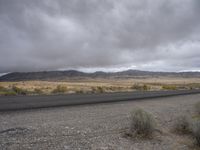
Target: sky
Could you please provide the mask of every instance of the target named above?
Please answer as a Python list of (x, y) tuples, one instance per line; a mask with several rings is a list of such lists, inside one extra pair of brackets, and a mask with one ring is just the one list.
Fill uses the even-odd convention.
[(128, 69), (134, 69), (156, 71), (171, 71), (200, 70), (200, 0), (105, 0), (0, 0), (0, 73), (13, 72), (45, 71), (52, 70), (61, 70), (76, 69), (84, 71), (94, 71), (98, 70), (107, 71), (118, 71)]

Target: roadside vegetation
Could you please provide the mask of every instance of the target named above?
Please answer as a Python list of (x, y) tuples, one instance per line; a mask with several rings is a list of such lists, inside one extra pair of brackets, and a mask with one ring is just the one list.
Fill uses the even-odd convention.
[[(127, 136), (134, 138), (154, 138), (154, 133), (155, 131), (159, 131), (159, 129), (156, 129), (157, 125), (156, 126), (156, 121), (153, 115), (149, 113), (142, 109), (136, 109), (132, 111), (130, 117), (130, 127), (128, 131), (126, 133)], [(187, 136), (191, 137), (191, 139), (194, 139), (194, 145), (198, 150), (200, 147), (200, 102), (199, 102), (195, 104), (193, 108), (195, 113), (193, 115), (181, 116), (178, 117), (174, 120), (172, 128), (172, 132), (173, 134), (177, 134), (180, 136), (184, 135)], [(162, 131), (159, 132), (162, 133)]]
[(62, 94), (67, 92), (67, 87), (62, 85), (58, 85), (52, 92), (54, 94)]
[(17, 95), (28, 95), (29, 91), (26, 90), (18, 87), (17, 86), (13, 86), (11, 89), (11, 91), (15, 92)]
[(195, 104), (195, 110), (198, 115), (200, 115), (200, 102), (199, 102)]
[(29, 91), (25, 89), (18, 87), (14, 85), (12, 86), (7, 88), (5, 87), (0, 86), (0, 95), (7, 96), (23, 95), (30, 95), (34, 93), (31, 91)]
[(151, 89), (152, 88), (148, 85), (144, 84), (141, 85), (139, 84), (135, 84), (131, 87), (133, 90), (142, 91), (147, 91)]
[(180, 116), (176, 118), (174, 125), (174, 131), (179, 134), (188, 134), (192, 132), (191, 130), (191, 126), (190, 121), (188, 116)]
[(174, 85), (163, 85), (162, 88), (164, 90), (177, 90), (177, 87)]
[(156, 122), (153, 116), (149, 113), (141, 109), (136, 109), (131, 112), (131, 120), (130, 131), (126, 134), (132, 137), (151, 138), (152, 137), (154, 132), (156, 128)]
[(178, 118), (177, 119), (175, 124), (174, 125), (174, 130), (177, 131), (178, 134), (189, 134), (187, 135), (192, 136), (195, 141), (195, 143), (199, 148), (200, 146), (200, 102), (196, 103), (194, 107), (195, 111), (195, 112), (194, 116), (181, 116)]
[(33, 93), (35, 94), (39, 94), (40, 95), (44, 94), (43, 90), (39, 88), (35, 88)]
[(68, 81), (31, 81), (9, 82), (0, 82), (0, 95), (40, 95), (58, 94), (83, 93), (105, 93), (120, 92), (143, 91), (148, 91), (171, 90), (181, 90), (185, 89), (187, 90), (200, 89), (200, 79), (172, 79), (166, 79), (168, 80), (162, 79), (147, 79), (143, 78), (145, 79), (119, 79), (115, 80), (111, 79), (90, 79), (84, 80), (84, 79)]

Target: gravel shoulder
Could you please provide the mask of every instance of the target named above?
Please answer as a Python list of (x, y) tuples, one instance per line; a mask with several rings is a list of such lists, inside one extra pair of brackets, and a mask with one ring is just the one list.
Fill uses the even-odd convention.
[[(194, 95), (178, 96), (163, 98), (149, 99), (123, 102), (103, 104), (99, 104), (76, 106), (52, 108), (41, 109), (21, 111), (5, 112), (0, 112), (0, 149), (5, 150), (31, 149), (36, 150), (51, 149), (66, 150), (71, 149), (76, 150), (80, 149), (105, 150), (109, 149), (120, 150), (128, 149), (137, 150), (185, 150), (194, 149), (193, 144), (193, 140), (188, 135), (180, 135), (173, 133), (172, 128), (174, 122), (177, 116), (184, 115), (192, 115), (194, 112), (194, 104), (200, 100), (200, 94), (196, 94)], [(151, 113), (155, 116), (158, 125), (157, 128), (160, 132), (156, 133), (154, 138), (149, 140), (145, 139), (131, 139), (126, 137), (125, 133), (128, 129), (130, 121), (130, 113), (133, 109), (139, 107)]]

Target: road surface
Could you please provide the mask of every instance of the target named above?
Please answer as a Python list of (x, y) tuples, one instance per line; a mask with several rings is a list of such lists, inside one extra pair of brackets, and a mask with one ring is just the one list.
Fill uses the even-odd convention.
[(104, 103), (122, 101), (126, 101), (139, 99), (150, 98), (162, 97), (179, 95), (194, 94), (200, 93), (200, 90), (180, 90), (178, 91), (147, 91), (133, 92), (113, 93), (92, 94), (77, 94), (61, 95), (41, 96), (0, 96), (0, 111), (20, 110), (25, 109), (41, 108), (54, 107), (62, 106), (77, 105), (85, 104)]

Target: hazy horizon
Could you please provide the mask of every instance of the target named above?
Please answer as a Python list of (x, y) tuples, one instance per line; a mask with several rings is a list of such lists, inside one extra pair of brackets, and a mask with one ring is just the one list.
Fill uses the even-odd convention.
[[(65, 69), (51, 70), (47, 70), (31, 71), (21, 71), (21, 72), (19, 71), (18, 73), (25, 73), (40, 72), (45, 72), (60, 71), (77, 71), (85, 73), (93, 73), (98, 72), (113, 73), (127, 71), (131, 70), (136, 71), (140, 71), (155, 72), (166, 72), (167, 74), (167, 72), (171, 73), (169, 72), (175, 73), (190, 72), (199, 72), (200, 74), (200, 70), (189, 70), (173, 71), (167, 71), (151, 70), (142, 70), (130, 68), (111, 68), (113, 69), (109, 68), (110, 69), (104, 68), (105, 69), (101, 68), (91, 68), (93, 69), (89, 68), (76, 69), (70, 68), (72, 69)], [(6, 73), (0, 73), (0, 77), (6, 75), (10, 73), (15, 73), (17, 72), (8, 72)]]

